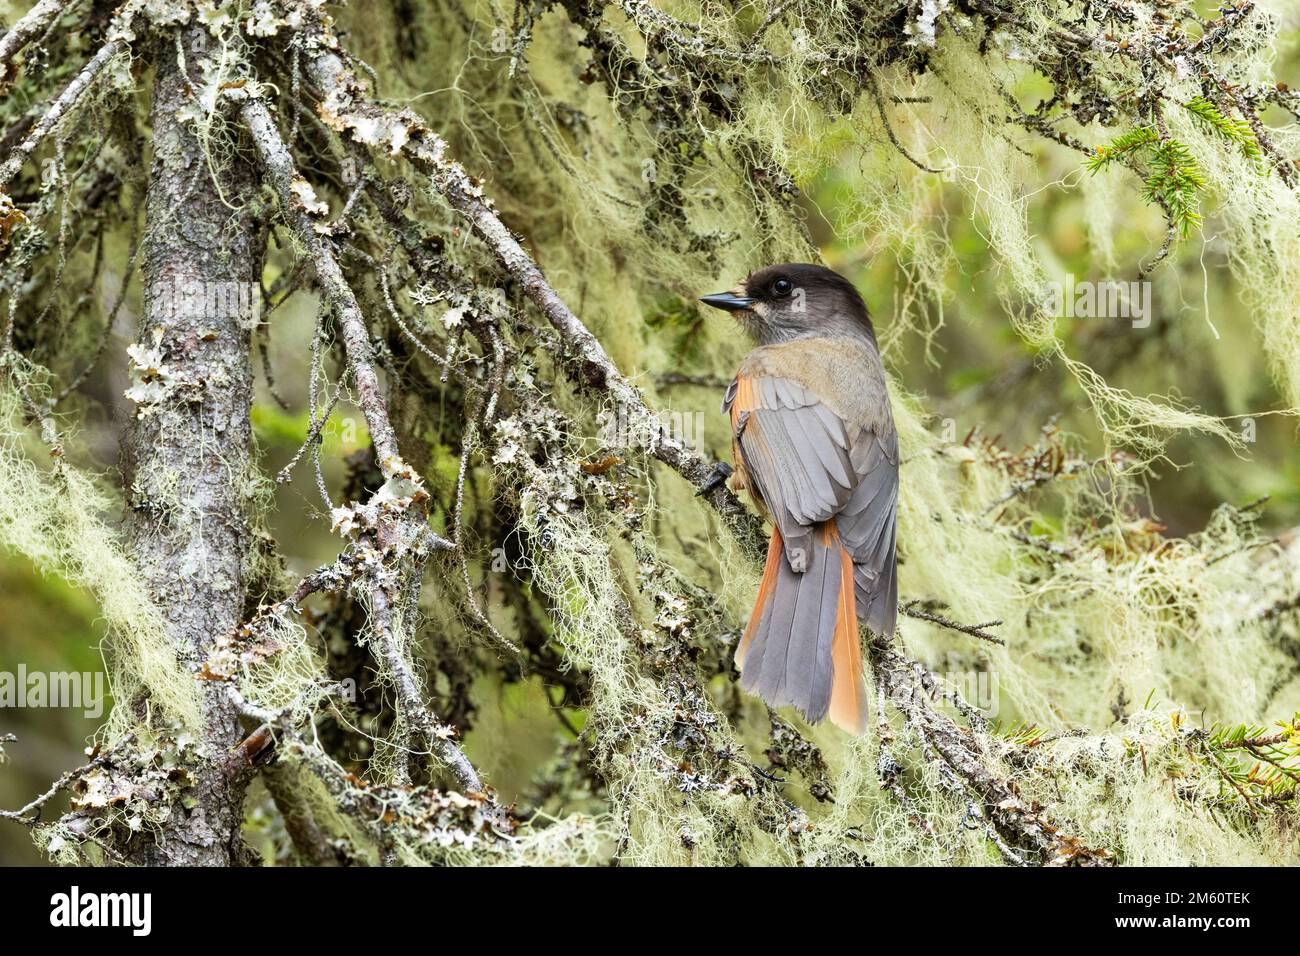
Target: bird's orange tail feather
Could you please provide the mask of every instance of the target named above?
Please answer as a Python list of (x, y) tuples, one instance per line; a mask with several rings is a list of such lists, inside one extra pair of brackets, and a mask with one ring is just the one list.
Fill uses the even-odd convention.
[(735, 653), (734, 659), (738, 669), (743, 671), (744, 658), (759, 623), (764, 605), (770, 598), (774, 589), (779, 563), (782, 559), (782, 539), (779, 531), (773, 529), (763, 576), (756, 601), (747, 626)]
[(833, 723), (849, 733), (862, 734), (866, 728), (866, 706), (854, 584), (854, 569), (848, 551), (840, 546), (841, 583), (832, 648), (833, 671), (834, 675), (829, 715)]
[[(865, 731), (866, 712), (852, 561), (840, 539), (834, 521), (828, 521), (814, 536), (814, 554), (805, 573), (794, 572), (787, 561), (780, 532), (773, 531), (762, 581), (751, 617), (734, 656), (737, 666), (742, 672), (742, 684), (775, 706), (793, 702), (814, 721), (828, 714), (834, 724), (855, 735)], [(748, 657), (753, 657), (750, 673), (744, 668)]]

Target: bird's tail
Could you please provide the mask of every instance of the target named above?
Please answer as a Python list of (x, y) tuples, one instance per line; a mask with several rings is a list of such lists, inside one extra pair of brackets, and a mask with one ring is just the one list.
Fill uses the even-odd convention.
[(827, 522), (811, 536), (812, 546), (806, 572), (795, 572), (786, 557), (779, 531), (773, 532), (762, 582), (752, 615), (735, 655), (742, 686), (774, 707), (793, 703), (810, 721), (817, 722), (829, 714), (833, 723), (850, 733), (861, 734), (866, 728), (866, 704), (855, 602), (854, 566), (833, 521)]

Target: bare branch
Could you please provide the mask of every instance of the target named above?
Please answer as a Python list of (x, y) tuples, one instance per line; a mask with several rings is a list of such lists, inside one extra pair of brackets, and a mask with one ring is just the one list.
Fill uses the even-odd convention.
[(1002, 646), (1007, 645), (1004, 640), (987, 632), (988, 628), (1001, 625), (1002, 620), (994, 620), (974, 625), (964, 624), (936, 613), (926, 608), (927, 602), (913, 598), (900, 604), (899, 611), (905, 615), (972, 636)]

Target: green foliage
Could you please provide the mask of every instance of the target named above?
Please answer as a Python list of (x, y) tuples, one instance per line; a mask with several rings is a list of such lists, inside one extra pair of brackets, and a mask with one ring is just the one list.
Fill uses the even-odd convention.
[(1252, 160), (1258, 161), (1262, 160), (1262, 154), (1250, 124), (1246, 121), (1226, 115), (1213, 103), (1199, 94), (1186, 104), (1185, 108), (1199, 121), (1225, 139), (1237, 145), (1245, 156)]
[(1151, 171), (1144, 182), (1144, 195), (1148, 201), (1161, 205), (1181, 237), (1185, 239), (1202, 223), (1199, 211), (1200, 195), (1207, 182), (1189, 148), (1177, 140), (1170, 139), (1158, 143), (1149, 151), (1148, 164)]
[[(1098, 147), (1086, 164), (1089, 172), (1095, 174), (1116, 164), (1147, 168), (1143, 194), (1146, 200), (1161, 207), (1172, 226), (1181, 238), (1186, 239), (1201, 225), (1200, 202), (1208, 181), (1188, 145), (1168, 136), (1163, 136), (1154, 125), (1143, 125), (1129, 130), (1112, 140), (1110, 144)], [(1244, 156), (1256, 163), (1262, 162), (1262, 154), (1249, 122), (1225, 114), (1213, 103), (1200, 94), (1183, 105), (1198, 124), (1239, 148)]]
[(1116, 163), (1122, 163), (1146, 169), (1143, 195), (1148, 202), (1159, 205), (1180, 237), (1185, 239), (1202, 223), (1199, 209), (1201, 194), (1207, 182), (1188, 146), (1176, 139), (1162, 138), (1153, 126), (1143, 126), (1131, 130), (1114, 139), (1108, 146), (1100, 147), (1088, 162), (1088, 170), (1094, 174)]
[(1109, 145), (1097, 147), (1095, 154), (1088, 162), (1088, 170), (1094, 174), (1114, 163), (1133, 158), (1141, 158), (1159, 142), (1159, 136), (1154, 126), (1141, 126), (1130, 130), (1115, 138)]
[(1278, 721), (1272, 728), (1254, 724), (1211, 727), (1202, 738), (1207, 757), (1213, 761), (1215, 768), (1224, 778), (1222, 800), (1244, 802), (1248, 810), (1256, 811), (1262, 808), (1272, 812), (1293, 802), (1300, 787), (1300, 712), (1288, 721)]

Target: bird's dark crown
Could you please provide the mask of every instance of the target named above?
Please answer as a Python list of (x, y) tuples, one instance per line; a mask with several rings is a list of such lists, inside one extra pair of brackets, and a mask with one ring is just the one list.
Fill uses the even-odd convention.
[[(797, 295), (802, 290), (803, 295), (810, 299), (814, 297), (832, 307), (838, 306), (849, 311), (859, 313), (863, 319), (869, 322), (866, 306), (856, 288), (847, 279), (830, 269), (813, 263), (787, 263), (769, 266), (751, 273), (744, 283), (748, 295), (761, 301), (772, 302)], [(790, 283), (788, 288), (781, 283)]]
[(864, 301), (852, 283), (832, 270), (813, 263), (784, 263), (763, 268), (754, 272), (736, 289), (702, 298), (706, 304), (732, 312), (761, 343), (768, 344), (809, 336), (865, 336), (875, 342), (874, 330)]

